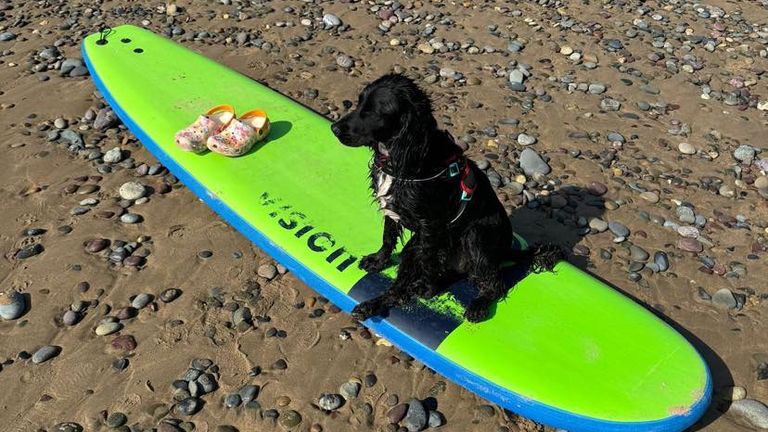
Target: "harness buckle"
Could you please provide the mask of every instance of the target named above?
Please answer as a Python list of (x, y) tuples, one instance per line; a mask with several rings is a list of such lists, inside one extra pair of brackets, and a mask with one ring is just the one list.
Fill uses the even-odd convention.
[(470, 201), (472, 198), (472, 193), (468, 193), (467, 191), (462, 191), (461, 200), (464, 201)]
[(454, 162), (448, 165), (448, 169), (449, 177), (454, 177), (460, 173), (460, 169), (458, 163), (459, 162)]

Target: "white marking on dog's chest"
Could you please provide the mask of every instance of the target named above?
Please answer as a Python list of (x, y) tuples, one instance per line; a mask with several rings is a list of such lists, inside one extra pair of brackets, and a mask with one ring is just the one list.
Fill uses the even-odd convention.
[(400, 221), (400, 217), (391, 207), (393, 198), (391, 189), (395, 178), (379, 169), (377, 176), (376, 183), (376, 198), (378, 199), (379, 205), (385, 215), (396, 221)]

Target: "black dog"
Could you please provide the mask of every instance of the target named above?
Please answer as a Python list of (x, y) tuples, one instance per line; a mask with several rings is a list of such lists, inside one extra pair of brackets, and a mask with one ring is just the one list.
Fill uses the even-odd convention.
[(415, 297), (430, 298), (438, 294), (464, 274), (479, 288), (479, 295), (467, 308), (465, 317), (474, 323), (489, 317), (489, 307), (507, 294), (500, 275), (500, 265), (507, 260), (527, 261), (535, 269), (551, 269), (557, 260), (554, 254), (539, 254), (534, 249), (516, 254), (512, 253), (513, 231), (508, 217), (485, 174), (470, 160), (465, 158), (450, 134), (438, 128), (428, 96), (411, 80), (400, 74), (389, 74), (378, 79), (366, 87), (360, 95), (356, 109), (332, 125), (331, 130), (343, 144), (351, 147), (368, 146), (374, 151), (371, 169), (372, 190), (385, 215), (383, 244), (379, 251), (362, 259), (359, 266), (369, 272), (378, 272), (387, 267), (403, 227), (414, 234), (403, 248), (397, 277), (390, 289), (383, 295), (359, 304), (352, 313), (355, 318), (362, 320), (408, 302)]

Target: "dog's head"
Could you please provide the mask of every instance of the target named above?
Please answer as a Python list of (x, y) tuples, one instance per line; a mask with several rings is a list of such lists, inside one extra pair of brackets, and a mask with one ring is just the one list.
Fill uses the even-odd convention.
[(388, 74), (367, 85), (359, 96), (357, 105), (353, 111), (331, 125), (332, 130), (342, 144), (352, 147), (367, 146), (375, 148), (380, 144), (388, 149), (400, 145), (413, 145), (413, 135), (424, 134), (427, 129), (436, 127), (436, 122), (433, 116), (430, 98), (411, 79), (399, 74)]

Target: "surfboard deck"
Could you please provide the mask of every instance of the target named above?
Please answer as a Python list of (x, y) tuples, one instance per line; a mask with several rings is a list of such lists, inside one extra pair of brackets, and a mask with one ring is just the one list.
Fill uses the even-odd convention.
[[(347, 313), (357, 304), (384, 291), (396, 273), (396, 266), (373, 276), (357, 268), (361, 257), (379, 249), (384, 221), (371, 199), (368, 184), (369, 150), (343, 147), (330, 131), (328, 120), (310, 109), (257, 82), (161, 36), (133, 25), (116, 26), (99, 44), (100, 34), (89, 35), (82, 43), (82, 53), (98, 89), (124, 123), (165, 167), (236, 229)], [(535, 421), (573, 431), (682, 431), (699, 419), (710, 402), (712, 389), (709, 370), (699, 354), (679, 333), (645, 309), (596, 278), (563, 261), (550, 273), (525, 275), (525, 269), (512, 266), (503, 274), (511, 292), (494, 307), (492, 319), (476, 325), (463, 320), (463, 310), (477, 292), (466, 282), (456, 283), (446, 294), (429, 301), (419, 300), (391, 311), (386, 319), (372, 318), (364, 324), (435, 371), (492, 402)], [(267, 141), (240, 158), (228, 158), (214, 153), (194, 154), (179, 150), (173, 136), (212, 106), (227, 103), (241, 113), (258, 107), (267, 111), (273, 126)], [(517, 247), (525, 247), (525, 241), (518, 236)]]

